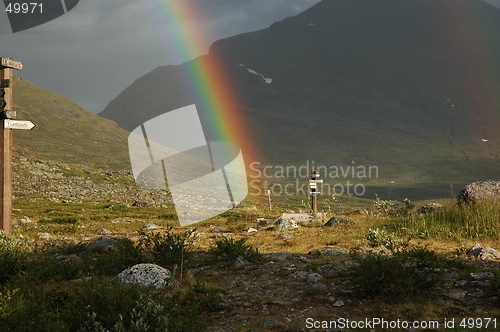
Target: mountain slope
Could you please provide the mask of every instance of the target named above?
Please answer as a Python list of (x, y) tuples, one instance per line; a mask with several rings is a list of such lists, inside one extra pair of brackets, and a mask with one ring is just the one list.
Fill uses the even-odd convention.
[[(368, 182), (375, 187), (383, 186), (387, 190), (433, 184), (439, 186), (430, 195), (449, 196), (449, 184), (461, 185), (475, 180), (498, 177), (500, 166), (500, 79), (500, 10), (478, 0), (427, 0), (411, 1), (389, 0), (324, 0), (303, 13), (276, 23), (266, 29), (221, 40), (213, 44), (207, 57), (214, 57), (224, 64), (224, 70), (239, 98), (240, 106), (266, 160), (261, 164), (280, 165), (303, 165), (309, 160), (321, 165), (376, 165), (379, 169), (379, 177)], [(186, 82), (187, 63), (181, 66), (168, 66), (157, 68), (135, 82), (108, 105), (100, 115), (115, 121), (124, 128), (130, 129), (155, 116), (188, 104), (201, 102)]]
[(47, 160), (78, 164), (101, 168), (107, 168), (115, 170), (130, 169), (128, 158), (127, 141), (128, 133), (111, 121), (102, 118), (85, 110), (67, 98), (50, 92), (22, 78), (15, 77), (14, 86), (14, 108), (17, 112), (17, 120), (29, 120), (37, 125), (32, 131), (20, 130), (14, 130), (13, 140), (15, 149), (41, 157)]

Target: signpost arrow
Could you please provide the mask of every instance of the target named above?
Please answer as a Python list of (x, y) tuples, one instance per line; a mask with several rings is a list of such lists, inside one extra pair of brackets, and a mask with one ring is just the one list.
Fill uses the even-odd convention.
[(23, 66), (21, 62), (13, 60), (9, 58), (1, 58), (1, 66), (14, 69), (21, 70), (22, 70)]
[(4, 128), (9, 129), (17, 129), (30, 130), (34, 128), (35, 126), (35, 124), (30, 121), (23, 121), (17, 120), (5, 119), (4, 122)]

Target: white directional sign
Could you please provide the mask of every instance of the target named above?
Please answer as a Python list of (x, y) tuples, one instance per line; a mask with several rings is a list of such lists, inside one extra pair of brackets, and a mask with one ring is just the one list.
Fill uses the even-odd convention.
[(23, 66), (21, 62), (13, 60), (9, 58), (1, 58), (1, 66), (15, 69), (20, 70), (22, 70)]
[(310, 183), (323, 183), (323, 180), (309, 180)]
[(6, 119), (5, 121), (4, 119), (4, 128), (9, 129), (17, 129), (30, 130), (34, 128), (35, 126), (35, 124), (30, 121), (23, 121)]

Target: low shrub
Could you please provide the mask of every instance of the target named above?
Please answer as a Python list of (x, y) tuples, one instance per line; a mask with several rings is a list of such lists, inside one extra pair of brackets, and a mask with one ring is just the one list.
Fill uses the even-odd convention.
[(43, 223), (62, 224), (74, 224), (78, 222), (78, 218), (74, 217), (55, 217), (57, 218), (47, 219), (43, 219), (39, 221), (39, 223)]
[(9, 281), (16, 276), (22, 271), (26, 268), (27, 261), (27, 257), (22, 251), (20, 243), (13, 237), (3, 232), (0, 232), (0, 284), (3, 284)]
[(231, 237), (225, 237), (221, 239), (216, 241), (215, 245), (210, 247), (209, 252), (213, 255), (219, 258), (233, 260), (240, 256), (251, 262), (255, 262), (261, 259), (262, 255), (258, 251), (258, 249), (254, 248), (250, 245), (246, 243), (247, 238), (236, 239)]
[(394, 236), (392, 233), (388, 234), (385, 230), (381, 230), (377, 228), (378, 229), (369, 229), (367, 233), (364, 238), (368, 241), (370, 246), (373, 247), (381, 246), (390, 247), (394, 242), (395, 241)]
[(196, 240), (195, 230), (190, 230), (183, 233), (174, 233), (172, 226), (166, 230), (164, 234), (158, 232), (154, 233), (149, 233), (141, 232), (142, 237), (141, 242), (145, 249), (151, 252), (155, 263), (164, 266), (171, 267), (176, 265), (181, 267), (181, 271), (185, 262), (191, 254), (193, 245)]
[(108, 252), (101, 253), (95, 252), (87, 253), (81, 257), (87, 263), (86, 268), (88, 272), (97, 275), (104, 275), (113, 276), (130, 267), (136, 264), (149, 262), (143, 253), (141, 248), (129, 239), (118, 239), (119, 245)]
[(373, 255), (369, 255), (359, 259), (359, 266), (353, 269), (349, 276), (353, 286), (354, 295), (360, 298), (376, 298), (389, 303), (395, 303), (404, 302), (408, 300), (420, 299), (432, 296), (436, 288), (441, 284), (441, 280), (434, 269), (440, 261), (434, 252), (424, 249), (415, 249), (405, 252), (399, 252), (392, 256)]

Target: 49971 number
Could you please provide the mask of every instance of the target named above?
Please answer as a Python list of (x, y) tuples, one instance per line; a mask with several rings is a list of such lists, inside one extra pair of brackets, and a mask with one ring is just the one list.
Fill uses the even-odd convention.
[(15, 2), (17, 3), (9, 3), (6, 8), (6, 12), (10, 14), (14, 13), (15, 14), (34, 14), (43, 13), (43, 4), (41, 3), (32, 3), (34, 2), (28, 3), (19, 3)]

